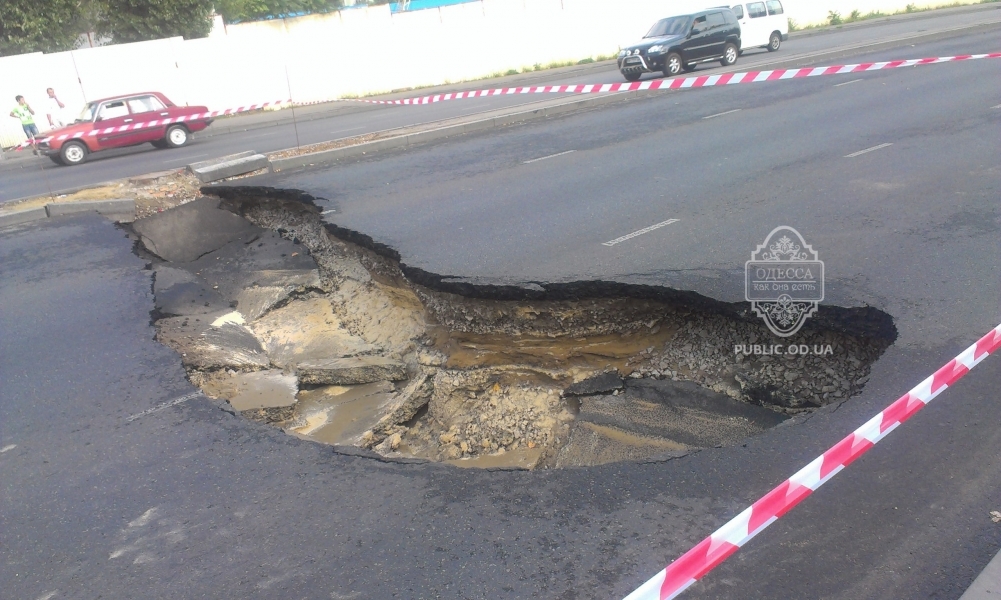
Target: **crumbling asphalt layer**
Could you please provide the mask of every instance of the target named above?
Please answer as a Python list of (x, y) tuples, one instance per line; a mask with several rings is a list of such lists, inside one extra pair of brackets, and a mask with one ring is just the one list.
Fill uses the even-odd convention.
[[(868, 379), (869, 367), (894, 339), (891, 318), (875, 309), (841, 312), (869, 313), (879, 326), (867, 330), (865, 320), (824, 330), (825, 319), (786, 343), (829, 349), (824, 356), (782, 358), (735, 355), (731, 350), (737, 342), (769, 337), (759, 320), (746, 318), (747, 309), (689, 295), (688, 303), (668, 300), (647, 288), (635, 296), (606, 297), (608, 286), (577, 283), (578, 296), (547, 299), (545, 287), (517, 301), (483, 283), (470, 298), (410, 282), (392, 251), (370, 252), (340, 237), (365, 237), (322, 222), (311, 198), (276, 190), (222, 188), (223, 202), (211, 196), (135, 225), (143, 246), (164, 256), (201, 255), (193, 262), (156, 263), (157, 339), (179, 352), (192, 380), (206, 392), (250, 416), (315, 441), (371, 447), (388, 456), (457, 460), (461, 466), (583, 466), (735, 444), (783, 420), (771, 411), (795, 414), (855, 396)], [(649, 379), (649, 396), (633, 384), (602, 398), (572, 401), (572, 397), (589, 394), (587, 380), (610, 372), (640, 384)], [(315, 291), (293, 299), (297, 287), (309, 283)], [(379, 362), (396, 366), (395, 376), (374, 364)], [(235, 212), (249, 221), (231, 222)]]
[[(4, 475), (0, 569), (11, 597), (38, 597), (47, 594), (129, 597), (141, 586), (146, 597), (241, 596), (360, 597), (612, 597), (621, 595), (880, 408), (904, 381), (917, 381), (945, 353), (959, 350), (959, 344), (932, 350), (887, 350), (862, 396), (728, 449), (711, 449), (670, 461), (539, 472), (469, 471), (438, 465), (385, 463), (308, 443), (229, 413), (201, 396), (156, 410), (191, 391), (177, 355), (153, 341), (151, 275), (122, 232), (97, 216), (78, 216), (25, 226), (0, 238), (2, 387), (0, 391), (0, 446), (17, 446), (0, 454)], [(737, 555), (703, 589), (708, 597), (745, 597), (749, 588), (764, 597), (810, 597), (819, 584), (829, 597), (957, 596), (997, 547), (997, 533), (987, 525), (1000, 474), (994, 457), (1001, 435), (990, 418), (1000, 367), (989, 361)]]

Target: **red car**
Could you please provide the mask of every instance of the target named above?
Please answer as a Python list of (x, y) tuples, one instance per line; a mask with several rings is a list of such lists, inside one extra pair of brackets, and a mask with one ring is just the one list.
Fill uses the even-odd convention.
[(58, 164), (75, 165), (83, 163), (90, 153), (108, 149), (138, 145), (147, 142), (158, 148), (170, 148), (183, 146), (189, 142), (192, 133), (205, 129), (213, 120), (204, 106), (177, 106), (160, 92), (144, 92), (99, 100), (88, 103), (74, 122), (70, 125), (47, 133), (38, 146), (39, 151)]

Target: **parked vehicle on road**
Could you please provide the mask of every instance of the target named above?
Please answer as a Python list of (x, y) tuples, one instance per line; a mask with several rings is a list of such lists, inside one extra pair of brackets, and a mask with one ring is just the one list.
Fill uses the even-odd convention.
[(764, 47), (769, 51), (777, 51), (782, 43), (788, 39), (788, 20), (784, 13), (784, 9), (781, 0), (757, 0), (744, 2), (732, 6), (732, 10), (740, 24), (742, 45), (742, 49)]
[(637, 81), (643, 73), (662, 71), (666, 77), (694, 70), (698, 63), (718, 60), (724, 66), (730, 66), (736, 62), (741, 46), (741, 30), (736, 17), (729, 8), (719, 7), (690, 14), (674, 16), (657, 21), (640, 42), (620, 51), (618, 57), (618, 67), (627, 81)]
[(171, 148), (183, 146), (189, 142), (192, 133), (203, 130), (212, 122), (212, 118), (184, 118), (206, 113), (208, 109), (203, 106), (177, 106), (160, 92), (144, 92), (98, 100), (87, 104), (72, 124), (47, 133), (47, 139), (38, 146), (39, 151), (58, 164), (75, 165), (83, 163), (91, 153), (109, 149), (150, 143), (157, 148)]

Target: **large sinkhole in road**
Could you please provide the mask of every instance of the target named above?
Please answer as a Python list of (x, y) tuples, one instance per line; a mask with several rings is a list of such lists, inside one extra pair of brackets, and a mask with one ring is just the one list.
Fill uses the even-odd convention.
[(778, 424), (797, 413), (849, 399), (865, 386), (871, 365), (895, 339), (891, 317), (873, 308), (824, 307), (798, 335), (782, 342), (829, 350), (821, 355), (791, 356), (747, 355), (733, 351), (736, 345), (776, 343), (762, 323), (741, 305), (730, 305), (671, 289), (592, 282), (554, 285), (498, 286), (456, 282), (403, 265), (394, 251), (322, 220), (308, 195), (259, 188), (231, 188), (133, 224), (138, 250), (153, 263), (157, 339), (180, 353), (192, 383), (247, 417), (277, 427), (289, 434), (324, 444), (362, 447), (387, 457), (421, 458), (464, 466), (540, 468), (593, 465), (622, 460), (671, 458), (702, 448), (732, 445)]

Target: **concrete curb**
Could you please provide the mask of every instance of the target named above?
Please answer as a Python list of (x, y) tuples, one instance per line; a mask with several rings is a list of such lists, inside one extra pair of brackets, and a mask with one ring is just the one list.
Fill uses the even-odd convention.
[(136, 209), (135, 200), (131, 199), (113, 199), (111, 200), (50, 203), (44, 206), (25, 210), (9, 212), (0, 212), (0, 228), (17, 225), (47, 218), (93, 211), (106, 217), (115, 222), (131, 222), (135, 220)]
[(48, 216), (45, 206), (37, 208), (20, 211), (10, 212), (0, 212), (0, 228), (10, 226), (16, 225), (33, 221), (47, 218)]
[(497, 128), (511, 124), (533, 120), (568, 112), (630, 99), (640, 92), (621, 92), (571, 101), (563, 104), (484, 119), (461, 124), (448, 125), (426, 131), (396, 136), (385, 139), (291, 157), (270, 160), (270, 171), (277, 172), (292, 168), (328, 164), (344, 158), (353, 157), (386, 150), (404, 148), (434, 140)]
[(256, 151), (250, 150), (228, 155), (221, 157), (191, 163), (185, 166), (189, 172), (194, 173), (196, 169), (200, 169), (228, 161), (247, 157), (256, 154)]
[(106, 216), (117, 222), (132, 222), (135, 218), (136, 207), (134, 199), (111, 199), (113, 200), (66, 202), (49, 203), (44, 207), (48, 216), (52, 217), (91, 211), (95, 211), (102, 215)]
[(190, 169), (191, 171), (201, 183), (207, 183), (252, 172), (260, 169), (269, 168), (269, 158), (260, 154), (251, 154), (251, 155), (213, 163), (208, 165)]

